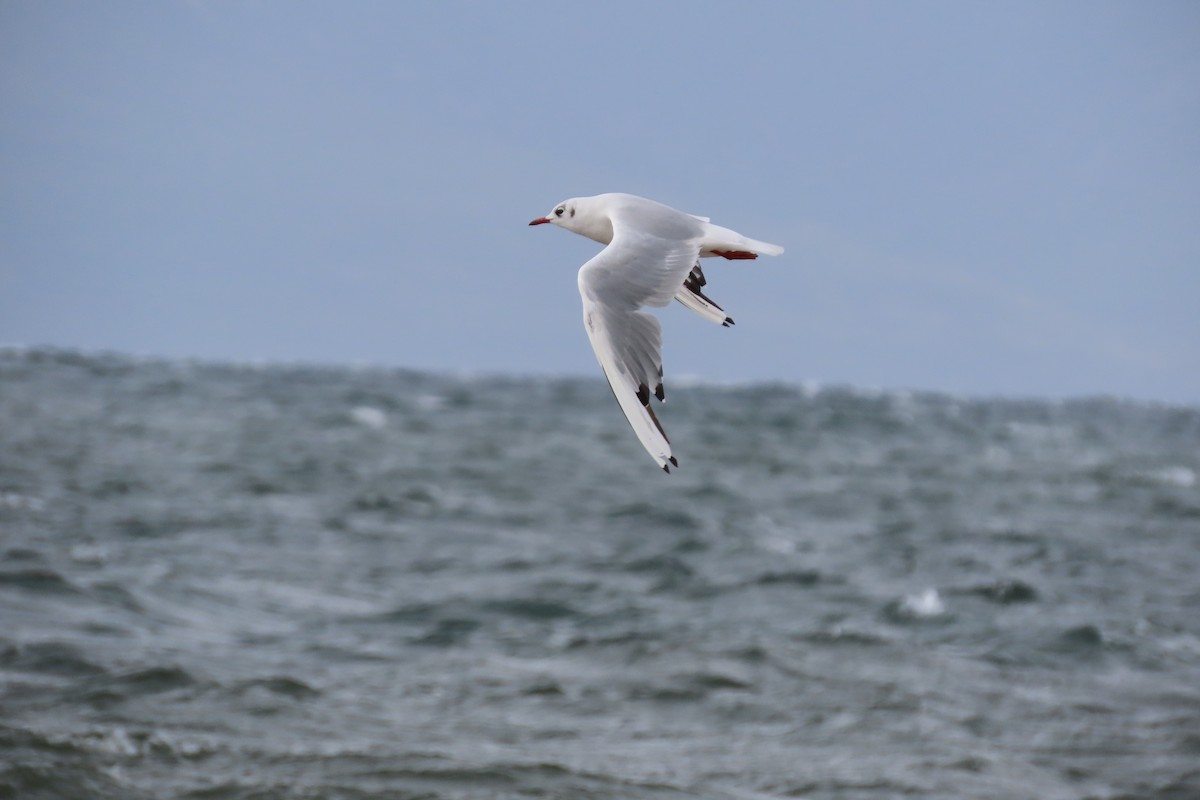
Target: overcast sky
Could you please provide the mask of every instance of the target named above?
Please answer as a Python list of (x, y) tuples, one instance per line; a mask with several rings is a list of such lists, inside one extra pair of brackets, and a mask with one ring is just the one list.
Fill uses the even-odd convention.
[(576, 272), (598, 245), (557, 228), (526, 226), (563, 198), (616, 190), (645, 195), (788, 249), (784, 256), (749, 262), (706, 262), (710, 293), (739, 323), (732, 330), (711, 326), (677, 305), (662, 310), (667, 377), (825, 383), (985, 394), (1065, 396), (1102, 393), (1200, 403), (1200, 5), (1194, 2), (1064, 3), (732, 3), (64, 2), (0, 1), (0, 342), (201, 358), (387, 364), (452, 371), (600, 375), (580, 322)]

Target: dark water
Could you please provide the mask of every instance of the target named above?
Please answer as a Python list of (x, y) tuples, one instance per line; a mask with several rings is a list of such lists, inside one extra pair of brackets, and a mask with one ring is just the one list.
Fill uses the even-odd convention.
[(1005, 401), (780, 387), (671, 386), (663, 417), (682, 465), (667, 477), (644, 455), (601, 381), (448, 378), (401, 371), (183, 364), (45, 351), (0, 354), (0, 798), (1037, 798), (1200, 798), (1200, 410), (1097, 399), (1073, 402)]

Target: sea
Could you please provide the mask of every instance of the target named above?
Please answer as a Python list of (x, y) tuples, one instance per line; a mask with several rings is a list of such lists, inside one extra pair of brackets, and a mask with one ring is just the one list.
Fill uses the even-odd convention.
[(398, 368), (197, 362), (42, 348), (0, 350), (0, 798), (333, 800), (901, 798), (1200, 798), (1200, 408), (1108, 398), (994, 398), (789, 384), (721, 385), (669, 380), (661, 417), (681, 466), (665, 475), (640, 447), (602, 379), (435, 374)]

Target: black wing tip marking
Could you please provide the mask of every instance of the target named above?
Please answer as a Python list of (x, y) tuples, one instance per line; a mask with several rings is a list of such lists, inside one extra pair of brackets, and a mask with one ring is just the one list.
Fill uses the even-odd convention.
[(649, 406), (647, 397), (644, 407), (657, 429), (667, 443), (670, 444), (669, 440), (661, 423), (658, 419), (652, 408)]
[(668, 459), (673, 466), (678, 467), (678, 462), (677, 460), (674, 456), (670, 456)]
[[(649, 406), (650, 391), (648, 385), (643, 383), (639, 385), (636, 395), (643, 406)], [(660, 381), (655, 388), (653, 394), (660, 402), (665, 401), (665, 392), (663, 384)]]
[[(724, 312), (724, 309), (710, 298), (702, 292), (702, 287), (706, 286), (707, 282), (698, 264), (697, 264), (683, 284), (684, 288), (702, 301), (718, 311)], [(731, 317), (727, 316), (722, 322), (722, 326), (729, 327), (735, 323)]]
[(662, 465), (662, 468), (665, 473), (670, 474), (670, 470), (668, 466), (666, 465)]

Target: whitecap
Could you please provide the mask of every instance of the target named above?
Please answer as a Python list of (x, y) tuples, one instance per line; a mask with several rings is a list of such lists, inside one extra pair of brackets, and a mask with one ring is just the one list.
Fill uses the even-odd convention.
[(105, 546), (98, 544), (79, 544), (72, 547), (70, 551), (70, 556), (73, 561), (86, 564), (101, 565), (107, 562), (108, 558), (108, 551)]
[(356, 423), (372, 429), (381, 429), (387, 425), (387, 414), (382, 410), (374, 407), (366, 406), (359, 406), (352, 409), (349, 413), (350, 418)]
[(916, 617), (934, 617), (945, 613), (945, 605), (938, 592), (935, 588), (929, 588), (920, 593), (906, 596), (902, 601), (901, 608)]
[(36, 497), (21, 494), (13, 492), (4, 492), (0, 494), (0, 508), (19, 511), (30, 511), (37, 512), (43, 510), (45, 505), (43, 501)]
[(1196, 474), (1192, 469), (1184, 466), (1170, 466), (1156, 471), (1151, 474), (1152, 479), (1158, 482), (1185, 488), (1190, 488), (1196, 484)]
[(422, 394), (415, 397), (415, 404), (420, 411), (431, 412), (440, 410), (446, 404), (446, 398), (442, 396), (433, 394)]

